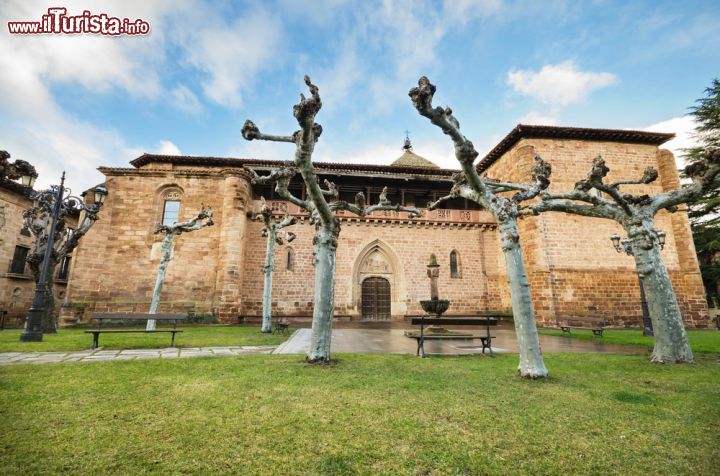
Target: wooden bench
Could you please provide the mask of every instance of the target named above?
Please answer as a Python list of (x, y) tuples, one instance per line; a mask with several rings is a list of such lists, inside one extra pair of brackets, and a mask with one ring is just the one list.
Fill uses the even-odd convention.
[(563, 323), (559, 325), (563, 335), (570, 334), (572, 329), (581, 330), (589, 330), (592, 332), (593, 336), (602, 337), (604, 328), (604, 319), (601, 318), (586, 317), (582, 318), (574, 318), (568, 319)]
[[(20, 328), (24, 327), (25, 317), (26, 316), (18, 315), (11, 317), (8, 316), (9, 311), (3, 310), (0, 313), (0, 330), (3, 330), (7, 328)], [(14, 321), (14, 327), (7, 327), (7, 326), (11, 319)]]
[[(416, 355), (422, 358), (426, 357), (424, 346), (425, 339), (463, 339), (467, 340), (480, 339), (482, 343), (482, 353), (484, 354), (487, 348), (493, 356), (493, 352), (491, 344), (494, 337), (490, 333), (490, 326), (496, 326), (499, 319), (492, 317), (470, 318), (459, 318), (447, 317), (443, 318), (422, 317), (411, 319), (411, 325), (420, 325), (420, 334), (416, 336), (411, 334), (407, 336), (417, 340), (417, 348)], [(435, 325), (444, 327), (457, 326), (466, 326), (483, 325), (486, 329), (486, 335), (466, 335), (462, 336), (444, 335), (426, 335), (424, 329), (426, 325)]]
[(287, 334), (289, 326), (289, 323), (286, 322), (282, 319), (277, 319), (274, 324), (274, 328), (272, 332), (274, 334)]
[[(142, 333), (170, 333), (172, 334), (170, 347), (174, 347), (175, 334), (184, 331), (176, 329), (177, 322), (186, 319), (186, 314), (152, 314), (130, 313), (115, 313), (103, 312), (105, 313), (96, 312), (91, 315), (92, 319), (98, 321), (98, 325), (97, 329), (93, 329), (85, 330), (85, 333), (89, 333), (93, 334), (93, 340), (92, 349), (98, 348), (99, 334)], [(134, 320), (147, 322), (148, 320), (165, 321), (173, 321), (173, 329), (157, 329), (153, 330), (139, 329), (101, 329), (102, 322), (105, 321), (132, 321)]]

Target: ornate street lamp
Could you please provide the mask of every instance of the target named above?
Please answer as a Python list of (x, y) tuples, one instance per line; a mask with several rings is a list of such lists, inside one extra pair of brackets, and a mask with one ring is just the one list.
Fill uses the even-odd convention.
[[(653, 331), (652, 322), (649, 313), (647, 301), (641, 276), (638, 272), (638, 278), (640, 290), (641, 304), (643, 319), (643, 335), (648, 336), (654, 336)], [(630, 256), (634, 255), (631, 244), (630, 239), (621, 239), (617, 233), (614, 233), (610, 238), (614, 248), (619, 253), (624, 253)], [(666, 233), (661, 231), (657, 231), (656, 236), (661, 250), (664, 249), (666, 238)]]
[[(42, 318), (45, 312), (45, 295), (51, 258), (54, 251), (54, 244), (59, 218), (73, 212), (86, 211), (85, 219), (96, 220), (96, 216), (107, 194), (107, 190), (101, 186), (94, 188), (94, 204), (85, 204), (81, 198), (69, 195), (71, 190), (64, 188), (65, 178), (65, 172), (63, 172), (59, 186), (53, 185), (50, 189), (37, 192), (31, 189), (27, 192), (27, 196), (33, 201), (34, 207), (25, 212), (26, 221), (40, 214), (49, 214), (51, 218), (50, 227), (42, 263), (40, 270), (32, 304), (28, 312), (26, 320), (25, 331), (20, 337), (20, 341), (42, 341), (43, 334), (42, 323)], [(20, 178), (23, 184), (27, 183), (29, 188), (34, 182), (34, 178), (28, 175), (24, 175)], [(62, 197), (67, 191), (68, 197)]]

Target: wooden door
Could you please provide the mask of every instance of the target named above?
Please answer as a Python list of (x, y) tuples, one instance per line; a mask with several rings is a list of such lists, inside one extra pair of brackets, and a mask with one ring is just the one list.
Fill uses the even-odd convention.
[(362, 313), (363, 319), (380, 320), (390, 318), (391, 305), (391, 295), (390, 284), (387, 279), (378, 277), (372, 277), (364, 280), (362, 284)]

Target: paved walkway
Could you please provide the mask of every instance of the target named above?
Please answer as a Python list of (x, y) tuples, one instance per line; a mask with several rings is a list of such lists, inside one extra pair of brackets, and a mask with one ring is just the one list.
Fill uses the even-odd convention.
[[(74, 362), (185, 358), (215, 356), (234, 356), (246, 354), (305, 354), (309, 346), (311, 329), (303, 328), (297, 330), (281, 345), (182, 348), (111, 350), (95, 350), (56, 352), (0, 352), (0, 365), (16, 364), (34, 364)], [(333, 328), (331, 351), (335, 353), (381, 353), (416, 354), (416, 341), (405, 336), (404, 331), (410, 328), (402, 323), (339, 323)], [(585, 340), (554, 336), (540, 335), (540, 341), (543, 352), (625, 353), (646, 353), (646, 349), (642, 347), (607, 344), (600, 338)], [(482, 349), (478, 340), (429, 340), (425, 342), (425, 353), (451, 354), (469, 354), (480, 353)], [(491, 329), (493, 340), (493, 351), (498, 352), (517, 352), (517, 344), (514, 330), (510, 325)], [(473, 333), (482, 334), (485, 330), (474, 328)]]
[[(417, 347), (416, 341), (405, 336), (404, 332), (409, 328), (398, 328), (394, 327), (381, 329), (369, 328), (333, 328), (332, 334), (331, 353), (390, 353), (415, 354)], [(602, 338), (596, 338), (591, 341), (562, 337), (539, 335), (542, 352), (620, 353), (646, 353), (646, 349), (642, 347), (611, 344), (604, 343)], [(467, 354), (480, 353), (482, 349), (479, 340), (426, 340), (424, 346), (426, 353), (453, 354)], [(311, 329), (298, 329), (272, 353), (277, 354), (305, 354), (309, 346)], [(491, 328), (491, 334), (495, 337), (492, 342), (494, 352), (517, 352), (517, 343), (514, 328)], [(485, 330), (474, 328), (471, 332), (482, 336)]]
[(17, 364), (38, 364), (68, 362), (109, 361), (150, 359), (167, 359), (216, 356), (234, 356), (246, 354), (270, 354), (278, 346), (272, 345), (256, 346), (205, 347), (189, 348), (139, 349), (115, 350), (106, 350), (102, 349), (79, 351), (51, 352), (0, 352), (0, 365)]

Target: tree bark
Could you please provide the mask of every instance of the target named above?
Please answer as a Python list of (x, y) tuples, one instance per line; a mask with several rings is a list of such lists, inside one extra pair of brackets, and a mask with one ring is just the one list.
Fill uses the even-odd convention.
[[(156, 314), (159, 306), (162, 287), (165, 278), (165, 274), (171, 258), (172, 242), (175, 236), (172, 232), (165, 235), (162, 243), (160, 264), (155, 286), (153, 292), (152, 299), (149, 311), (149, 314)], [(156, 329), (156, 320), (152, 319), (148, 319), (146, 326), (146, 330), (151, 331)]]
[[(657, 244), (653, 241), (651, 247), (646, 244), (641, 236), (637, 235), (632, 242), (632, 247), (637, 269), (642, 281), (646, 296), (654, 333), (655, 343), (651, 359), (655, 363), (690, 363), (694, 361), (693, 354), (689, 345), (680, 310), (668, 271), (664, 264)], [(633, 231), (627, 229), (629, 237)]]
[[(48, 268), (48, 275), (45, 282), (45, 288), (43, 291), (43, 307), (44, 311), (42, 316), (41, 323), (43, 333), (57, 333), (58, 325), (54, 294), (54, 277), (57, 264), (57, 259), (54, 253), (50, 257)], [(36, 261), (30, 261), (29, 264), (36, 286), (39, 284), (40, 267)], [(43, 254), (45, 248), (43, 246)]]
[(263, 269), (264, 273), (263, 306), (263, 312), (261, 332), (266, 333), (271, 333), (272, 309), (272, 276), (274, 269), (274, 258), (276, 238), (274, 228), (270, 226), (266, 228), (268, 231), (265, 264)]
[(334, 306), (334, 282), (337, 241), (339, 234), (339, 226), (335, 220), (330, 226), (322, 225), (317, 228), (315, 239), (315, 290), (313, 316), (310, 345), (307, 358), (309, 363), (330, 362), (330, 354), (333, 310)]
[(524, 378), (544, 378), (549, 375), (543, 361), (532, 303), (529, 284), (522, 254), (516, 222), (512, 219), (507, 219), (499, 222), (502, 249), (504, 253), (513, 310), (513, 317), (518, 344), (519, 356), (518, 374)]
[(51, 258), (51, 259), (48, 271), (48, 276), (45, 284), (44, 297), (44, 307), (45, 311), (42, 317), (42, 327), (43, 333), (57, 333), (57, 327), (58, 327), (56, 306), (54, 294), (54, 275), (57, 262)]

